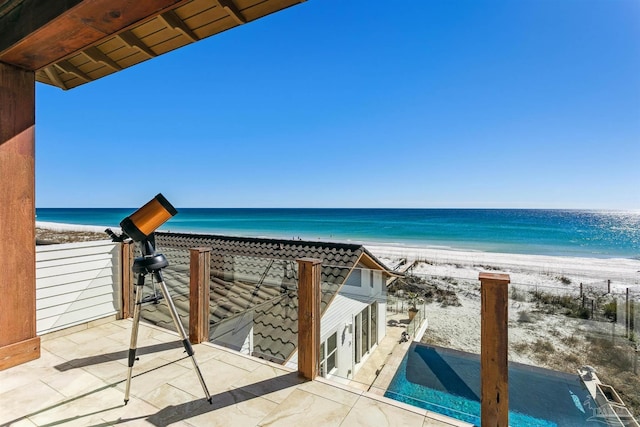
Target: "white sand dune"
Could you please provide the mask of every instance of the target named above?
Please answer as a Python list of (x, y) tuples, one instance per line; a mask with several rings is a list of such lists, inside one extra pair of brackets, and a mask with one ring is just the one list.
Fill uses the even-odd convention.
[(431, 264), (423, 264), (413, 272), (426, 274), (468, 279), (477, 279), (480, 271), (504, 272), (510, 274), (512, 284), (542, 285), (549, 284), (549, 277), (566, 276), (576, 287), (581, 283), (605, 282), (612, 280), (612, 291), (623, 291), (627, 286), (640, 291), (640, 260), (619, 258), (596, 258), (530, 255), (464, 251), (418, 247), (404, 247), (377, 245), (366, 245), (367, 249), (387, 263), (393, 263), (402, 257), (409, 262), (417, 260), (427, 261)]
[(113, 231), (118, 233), (121, 232), (120, 228), (116, 227), (99, 226), (89, 225), (85, 225), (71, 224), (51, 222), (40, 221), (36, 221), (36, 227), (49, 230), (62, 232), (67, 231), (73, 231), (90, 232), (103, 233), (106, 228), (112, 228)]

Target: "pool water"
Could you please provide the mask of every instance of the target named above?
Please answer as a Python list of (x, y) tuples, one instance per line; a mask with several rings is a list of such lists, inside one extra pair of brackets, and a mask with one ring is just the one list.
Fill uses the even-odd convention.
[[(398, 369), (384, 396), (480, 426), (480, 356), (453, 350), (413, 343)], [(509, 367), (509, 424), (514, 427), (535, 426), (544, 427), (559, 426), (566, 427), (580, 427), (602, 425), (596, 420), (589, 420), (594, 414), (595, 404), (577, 375), (572, 375), (510, 362)]]

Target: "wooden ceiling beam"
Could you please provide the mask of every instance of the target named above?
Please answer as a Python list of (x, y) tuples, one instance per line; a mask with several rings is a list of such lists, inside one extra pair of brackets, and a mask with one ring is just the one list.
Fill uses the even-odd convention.
[(102, 52), (99, 48), (93, 46), (83, 51), (83, 52), (92, 62), (97, 63), (102, 63), (108, 66), (114, 70), (119, 71), (123, 69), (119, 64)]
[(132, 48), (136, 48), (147, 55), (151, 58), (158, 56), (154, 51), (144, 43), (141, 39), (134, 35), (131, 31), (128, 30), (121, 33), (117, 36), (127, 45)]
[(243, 15), (233, 2), (232, 0), (216, 0), (220, 7), (221, 7), (239, 24), (243, 24), (247, 22), (246, 18)]
[(71, 55), (135, 25), (183, 4), (190, 0), (58, 0), (54, 1), (26, 0), (21, 6), (17, 7), (0, 19), (0, 61), (26, 69), (36, 71), (62, 59), (68, 59)]
[(199, 41), (199, 38), (185, 23), (173, 10), (171, 10), (159, 15), (159, 18), (164, 22), (167, 27), (172, 28), (179, 31), (183, 34), (193, 42)]
[(52, 82), (54, 85), (64, 90), (68, 89), (66, 85), (61, 78), (56, 69), (53, 65), (51, 66), (45, 67), (43, 70), (47, 76)]
[(74, 75), (81, 79), (85, 80), (87, 83), (93, 79), (68, 61), (64, 60), (59, 62), (54, 65), (62, 71), (66, 73), (69, 73)]
[(0, 20), (0, 53), (21, 40), (30, 36), (35, 32), (46, 26), (50, 22), (55, 20), (81, 2), (83, 0), (76, 0), (54, 1), (49, 2), (37, 0), (25, 0), (12, 7)]

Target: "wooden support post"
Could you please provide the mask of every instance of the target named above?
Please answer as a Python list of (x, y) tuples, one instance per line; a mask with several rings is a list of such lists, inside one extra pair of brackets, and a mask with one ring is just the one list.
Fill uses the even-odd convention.
[(35, 235), (35, 73), (0, 63), (0, 259), (2, 263), (0, 270), (0, 370), (8, 368), (40, 357), (40, 338), (36, 336)]
[(509, 275), (483, 272), (478, 276), (481, 283), (481, 425), (489, 427), (508, 427), (508, 412), (509, 408), (508, 389), (508, 285), (510, 281)]
[[(580, 297), (583, 297), (583, 284), (581, 281), (580, 286)], [(584, 302), (583, 305), (584, 307)]]
[(607, 280), (608, 292), (606, 293), (610, 294), (611, 292), (611, 280)]
[(190, 301), (189, 324), (189, 340), (195, 344), (210, 340), (209, 339), (210, 285), (210, 269), (211, 247), (199, 247), (190, 249)]
[(300, 375), (307, 379), (313, 380), (319, 375), (320, 354), (321, 291), (321, 260), (308, 258), (298, 259), (298, 275), (299, 279), (298, 290), (299, 305), (298, 312), (298, 370)]
[(133, 241), (126, 241), (121, 243), (120, 250), (120, 264), (121, 286), (121, 293), (122, 307), (120, 315), (120, 318), (124, 319), (132, 317), (133, 313), (133, 306), (134, 302), (133, 295), (134, 282), (135, 278), (132, 270), (134, 255), (134, 250), (135, 246)]

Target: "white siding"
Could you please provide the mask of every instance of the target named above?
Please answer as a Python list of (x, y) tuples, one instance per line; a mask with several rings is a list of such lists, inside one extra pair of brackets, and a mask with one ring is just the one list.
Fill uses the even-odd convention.
[(352, 315), (356, 315), (369, 305), (369, 303), (346, 297), (340, 294), (337, 294), (322, 317), (321, 330), (321, 340), (323, 341), (327, 339), (332, 333), (337, 331), (341, 334), (342, 330), (338, 331), (338, 327), (347, 323), (351, 323)]
[(105, 240), (99, 241), (40, 246), (36, 247), (36, 328), (39, 335), (111, 315), (116, 314), (120, 308), (120, 284), (119, 244)]
[(366, 308), (370, 304), (355, 299), (343, 296), (339, 293), (334, 298), (322, 318), (321, 331), (321, 340), (324, 341), (335, 332), (337, 332), (337, 357), (336, 361), (337, 371), (333, 374), (340, 378), (352, 378), (354, 373), (353, 371), (353, 357), (354, 353), (353, 346), (353, 326), (349, 327), (353, 322), (353, 317)]
[[(322, 317), (321, 324), (321, 342), (326, 341), (333, 333), (337, 333), (337, 371), (333, 375), (340, 378), (352, 378), (354, 373), (353, 370), (354, 365), (353, 356), (354, 352), (353, 347), (353, 326), (348, 326), (353, 324), (353, 319), (357, 314), (361, 312), (376, 299), (371, 297), (365, 298), (361, 296), (345, 295), (338, 293), (334, 298)], [(378, 305), (378, 343), (385, 335), (385, 314), (386, 308), (384, 303)], [(298, 354), (297, 349), (286, 364), (289, 368), (297, 369)], [(353, 298), (360, 298), (360, 300)]]

